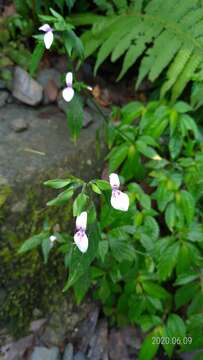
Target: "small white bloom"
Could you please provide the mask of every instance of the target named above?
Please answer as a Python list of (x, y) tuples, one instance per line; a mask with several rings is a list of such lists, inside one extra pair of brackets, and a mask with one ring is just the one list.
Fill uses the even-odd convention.
[(58, 238), (54, 235), (52, 235), (49, 237), (50, 243), (51, 248), (52, 247), (57, 239)]
[(84, 253), (87, 251), (88, 247), (88, 238), (85, 231), (86, 231), (87, 221), (87, 212), (82, 212), (76, 219), (76, 232), (74, 236), (74, 241), (79, 250), (83, 253)]
[(39, 29), (40, 30), (44, 32), (45, 32), (44, 39), (44, 41), (46, 49), (50, 49), (51, 46), (53, 41), (53, 29), (47, 24), (42, 25)]
[(124, 193), (119, 190), (120, 184), (119, 178), (117, 174), (113, 173), (109, 175), (109, 178), (110, 184), (112, 188), (111, 203), (112, 207), (116, 209), (116, 210), (127, 211), (129, 207), (129, 199), (128, 195)]
[(72, 72), (68, 72), (66, 75), (66, 88), (62, 91), (62, 95), (65, 101), (70, 102), (72, 99), (74, 95), (74, 89), (72, 88), (73, 76)]

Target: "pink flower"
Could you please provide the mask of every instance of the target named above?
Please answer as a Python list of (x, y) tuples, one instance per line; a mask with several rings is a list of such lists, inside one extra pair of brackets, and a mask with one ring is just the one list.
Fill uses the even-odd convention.
[(47, 24), (42, 25), (39, 29), (40, 30), (44, 32), (45, 32), (44, 39), (44, 41), (46, 49), (50, 49), (51, 46), (53, 41), (53, 29)]
[(82, 212), (76, 219), (76, 232), (74, 236), (74, 241), (79, 250), (83, 253), (84, 253), (87, 251), (88, 247), (88, 238), (85, 231), (86, 231), (87, 221), (87, 212)]
[(73, 76), (72, 72), (68, 72), (66, 75), (66, 85), (67, 85), (65, 89), (62, 91), (62, 95), (65, 101), (70, 102), (72, 99), (74, 95), (74, 89), (72, 88)]
[(110, 183), (112, 189), (111, 202), (112, 207), (118, 210), (125, 211), (127, 211), (129, 207), (129, 199), (128, 195), (124, 193), (119, 190), (120, 184), (119, 178), (117, 174), (113, 173), (109, 175), (109, 179)]

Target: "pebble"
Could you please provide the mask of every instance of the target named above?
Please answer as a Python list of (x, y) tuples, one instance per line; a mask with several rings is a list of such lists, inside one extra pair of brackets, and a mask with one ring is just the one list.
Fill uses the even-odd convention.
[(12, 90), (12, 95), (17, 99), (26, 104), (34, 106), (39, 104), (42, 100), (43, 96), (43, 88), (36, 80), (32, 79), (30, 75), (24, 70), (21, 67), (17, 66), (15, 68), (13, 81)]
[(18, 119), (14, 119), (11, 123), (11, 126), (12, 128), (16, 133), (21, 132), (22, 132), (28, 129), (28, 124), (25, 119), (21, 118), (16, 118)]
[(58, 348), (57, 347), (53, 347), (49, 349), (45, 347), (35, 347), (33, 352), (31, 355), (30, 360), (60, 360), (60, 353)]
[(73, 360), (73, 345), (70, 343), (68, 343), (65, 348), (64, 354), (63, 356), (63, 360)]

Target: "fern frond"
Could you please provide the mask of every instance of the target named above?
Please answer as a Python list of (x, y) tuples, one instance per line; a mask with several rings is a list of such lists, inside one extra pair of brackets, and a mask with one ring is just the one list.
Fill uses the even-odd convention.
[(167, 78), (161, 89), (161, 94), (162, 98), (169, 90), (172, 90), (174, 100), (179, 95), (193, 75), (193, 73), (198, 66), (203, 69), (203, 63), (198, 60), (203, 57), (203, 8), (200, 0), (184, 0), (180, 1), (174, 0), (148, 0), (147, 3), (143, 0), (111, 0), (111, 2), (104, 0), (95, 0), (106, 7), (109, 4), (113, 5), (115, 13), (111, 16), (102, 16), (100, 20), (97, 15), (96, 20), (91, 30), (87, 30), (87, 35), (83, 35), (85, 50), (85, 55), (88, 56), (98, 49), (95, 73), (99, 67), (110, 55), (112, 63), (124, 55), (123, 64), (118, 80), (123, 76), (139, 57), (142, 57), (140, 64), (137, 87), (146, 76), (152, 81), (156, 80), (161, 73), (168, 67), (166, 74)]

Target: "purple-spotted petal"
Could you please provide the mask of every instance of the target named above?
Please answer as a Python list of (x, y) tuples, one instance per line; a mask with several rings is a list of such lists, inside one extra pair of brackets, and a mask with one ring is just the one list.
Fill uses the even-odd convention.
[(68, 72), (66, 75), (66, 83), (68, 87), (71, 87), (72, 85), (73, 80), (73, 76), (72, 72)]
[(53, 41), (53, 32), (51, 31), (49, 31), (45, 33), (44, 37), (44, 41), (46, 49), (50, 49), (51, 46)]
[(79, 229), (85, 230), (84, 231), (86, 230), (87, 222), (87, 212), (83, 211), (85, 212), (82, 212), (78, 217), (77, 215), (76, 222), (76, 227), (77, 231)]
[(109, 175), (109, 179), (111, 187), (114, 188), (116, 187), (119, 188), (120, 184), (119, 178), (117, 174), (113, 173)]
[(129, 207), (129, 199), (128, 195), (118, 190), (113, 190), (112, 193), (111, 200), (111, 204), (114, 209), (123, 211), (127, 211)]
[(76, 232), (74, 236), (74, 241), (79, 250), (83, 253), (85, 253), (87, 251), (88, 247), (88, 238), (85, 232), (81, 230), (80, 230)]
[(62, 91), (62, 95), (65, 101), (70, 102), (72, 99), (74, 95), (74, 91), (72, 87), (68, 87), (66, 88)]
[(50, 31), (53, 29), (47, 24), (42, 25), (40, 28), (39, 26), (39, 30), (46, 32)]

